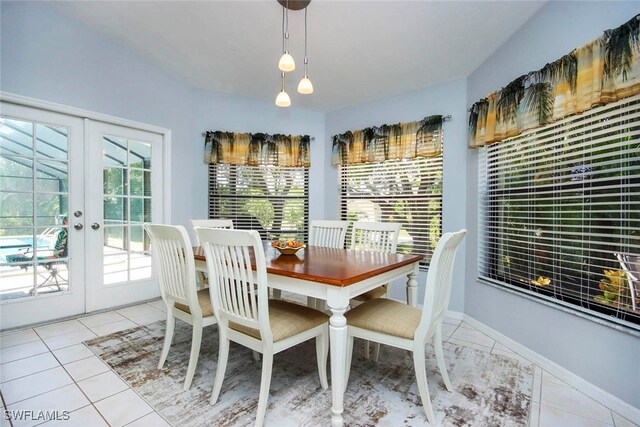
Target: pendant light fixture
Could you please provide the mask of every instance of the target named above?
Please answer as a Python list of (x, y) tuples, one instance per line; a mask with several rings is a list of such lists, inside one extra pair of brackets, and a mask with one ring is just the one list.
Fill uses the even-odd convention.
[(298, 92), (302, 94), (309, 94), (313, 93), (313, 85), (308, 77), (307, 70), (308, 63), (307, 52), (307, 7), (305, 7), (305, 19), (304, 26), (305, 30), (304, 51), (304, 76), (300, 81), (298, 85)]
[(275, 102), (278, 107), (288, 107), (291, 105), (291, 101), (289, 96), (285, 90), (285, 73), (281, 71), (281, 77), (282, 83), (281, 90), (277, 96)]
[(305, 9), (305, 45), (304, 68), (304, 76), (300, 81), (298, 87), (298, 92), (302, 94), (309, 94), (313, 92), (313, 85), (308, 77), (307, 70), (308, 61), (307, 56), (307, 7), (311, 0), (276, 0), (283, 6), (282, 25), (282, 53), (278, 66), (281, 72), (281, 82), (282, 80), (281, 90), (278, 94), (275, 102), (278, 107), (289, 107), (291, 104), (291, 100), (285, 89), (285, 73), (295, 70), (295, 62), (289, 51), (288, 14), (288, 10), (298, 10)]

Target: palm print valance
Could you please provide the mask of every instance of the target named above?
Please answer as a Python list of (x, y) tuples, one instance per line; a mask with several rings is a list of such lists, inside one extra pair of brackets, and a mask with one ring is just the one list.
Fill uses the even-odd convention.
[(469, 147), (478, 147), (490, 144), (519, 134), (525, 130), (535, 128), (571, 115), (583, 112), (597, 105), (602, 105), (640, 93), (640, 45), (639, 40), (640, 14), (616, 29), (605, 31), (602, 36), (538, 70), (518, 78), (502, 89), (493, 93), (472, 106), (469, 121)]
[(205, 163), (214, 164), (220, 163), (225, 164), (258, 166), (259, 165), (289, 166), (310, 167), (310, 142), (312, 138), (307, 135), (292, 135), (253, 133), (239, 133), (216, 131), (207, 131), (205, 139)]
[(442, 140), (442, 129), (443, 115), (433, 115), (419, 121), (365, 128), (361, 130), (351, 131), (333, 136), (332, 164), (347, 164), (379, 162), (391, 159), (409, 159), (419, 157), (434, 157), (441, 154)]

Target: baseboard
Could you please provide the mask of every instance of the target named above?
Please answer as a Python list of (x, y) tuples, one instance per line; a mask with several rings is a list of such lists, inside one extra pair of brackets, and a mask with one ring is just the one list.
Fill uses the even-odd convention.
[(498, 342), (508, 347), (516, 353), (530, 361), (542, 369), (548, 372), (603, 405), (632, 422), (636, 424), (640, 425), (640, 409), (636, 408), (613, 395), (601, 389), (561, 366), (535, 352), (514, 340), (502, 334), (479, 321), (465, 314), (456, 312), (447, 312), (448, 317), (456, 318), (459, 314), (465, 322), (487, 335)]
[(453, 319), (462, 321), (465, 320), (465, 316), (464, 313), (456, 311), (447, 310), (446, 317)]

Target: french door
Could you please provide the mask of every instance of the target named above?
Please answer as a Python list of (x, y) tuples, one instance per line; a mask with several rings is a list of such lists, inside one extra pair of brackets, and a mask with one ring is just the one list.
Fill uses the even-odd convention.
[(3, 101), (0, 105), (0, 330), (40, 322), (131, 303), (159, 296), (157, 280), (153, 277), (148, 236), (144, 232), (143, 223), (164, 222), (163, 171), (165, 135), (96, 119)]
[(84, 285), (85, 255), (83, 216), (75, 217), (74, 212), (81, 216), (84, 209), (83, 183), (84, 125), (81, 118), (31, 108), (3, 102), (0, 107), (0, 320), (2, 329), (85, 313), (85, 289)]
[[(87, 253), (88, 263), (91, 267), (87, 272), (87, 309), (92, 311), (160, 296), (157, 282), (152, 274), (149, 238), (143, 227), (144, 223), (162, 222), (162, 135), (102, 122), (91, 121), (88, 126), (88, 139), (91, 143), (88, 158), (88, 174), (94, 178), (86, 181), (87, 218), (89, 225), (86, 236), (87, 246), (92, 249)], [(93, 176), (97, 170), (100, 176)]]

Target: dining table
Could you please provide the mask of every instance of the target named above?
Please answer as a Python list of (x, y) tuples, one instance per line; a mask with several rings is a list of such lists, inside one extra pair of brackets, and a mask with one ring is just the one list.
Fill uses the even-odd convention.
[[(293, 255), (280, 254), (268, 241), (263, 241), (269, 287), (276, 291), (285, 291), (326, 301), (331, 314), (329, 322), (330, 337), (332, 406), (331, 411), (331, 426), (340, 426), (344, 425), (343, 414), (347, 352), (347, 323), (344, 315), (348, 308), (351, 299), (383, 284), (392, 282), (397, 279), (406, 277), (406, 292), (408, 305), (416, 306), (418, 293), (417, 276), (422, 255), (385, 253), (362, 250), (340, 249), (308, 245)], [(206, 261), (204, 250), (200, 247), (193, 247), (194, 258), (199, 261)]]

